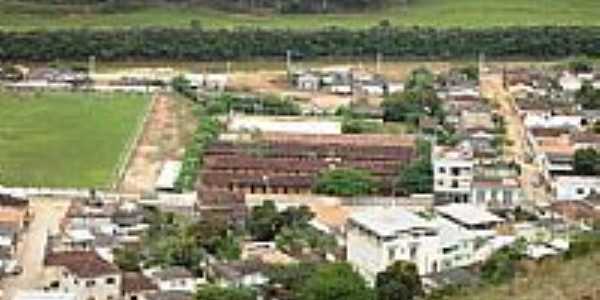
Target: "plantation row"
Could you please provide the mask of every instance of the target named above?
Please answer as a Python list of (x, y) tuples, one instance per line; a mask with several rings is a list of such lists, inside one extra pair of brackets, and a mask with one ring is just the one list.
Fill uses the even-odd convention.
[(207, 60), (240, 59), (254, 57), (282, 57), (288, 49), (297, 57), (340, 56), (371, 56), (379, 52), (385, 55), (400, 58), (439, 59), (473, 57), (481, 53), (497, 58), (530, 58), (539, 59), (581, 55), (595, 56), (600, 54), (600, 27), (519, 27), (480, 29), (460, 29), (408, 28), (380, 26), (369, 29), (356, 31), (334, 28), (313, 31), (267, 30), (244, 28), (231, 30), (175, 29), (133, 29), (110, 31), (73, 30), (24, 32), (0, 32), (0, 60), (25, 60), (46, 61), (58, 59), (87, 59), (91, 54), (103, 60), (142, 59), (166, 59)]

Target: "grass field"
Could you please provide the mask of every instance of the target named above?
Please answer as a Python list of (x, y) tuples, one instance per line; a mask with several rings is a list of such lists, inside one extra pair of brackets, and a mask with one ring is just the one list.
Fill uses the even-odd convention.
[(0, 28), (7, 30), (27, 30), (39, 28), (51, 29), (64, 28), (100, 28), (144, 26), (188, 27), (192, 20), (196, 20), (205, 28), (229, 28), (239, 26), (253, 26), (283, 28), (315, 28), (334, 25), (350, 28), (361, 28), (375, 25), (387, 18), (393, 25), (451, 27), (455, 26), (474, 27), (525, 25), (600, 25), (600, 1), (596, 0), (453, 0), (414, 0), (407, 6), (393, 6), (381, 11), (366, 12), (361, 14), (295, 15), (265, 15), (232, 14), (205, 8), (185, 8), (151, 7), (126, 13), (108, 14), (86, 13), (79, 9), (75, 12), (68, 13), (68, 8), (60, 11), (56, 8), (31, 4), (15, 4), (15, 0), (3, 0), (0, 4)]
[(114, 178), (115, 171), (125, 147), (131, 139), (147, 106), (149, 96), (118, 94), (104, 95), (89, 93), (62, 93), (20, 94), (0, 91), (0, 185), (13, 186), (78, 187), (103, 187), (109, 185)]

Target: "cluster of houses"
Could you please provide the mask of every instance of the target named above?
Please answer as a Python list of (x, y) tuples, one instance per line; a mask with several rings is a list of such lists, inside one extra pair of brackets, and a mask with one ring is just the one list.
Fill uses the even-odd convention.
[[(264, 291), (269, 290), (269, 267), (305, 261), (346, 261), (372, 285), (379, 273), (398, 259), (414, 263), (427, 289), (438, 288), (457, 278), (476, 279), (477, 267), (497, 251), (520, 240), (526, 241), (526, 255), (533, 261), (560, 254), (569, 249), (569, 238), (573, 231), (586, 230), (600, 215), (600, 176), (578, 176), (573, 174), (573, 156), (576, 150), (591, 147), (600, 149), (600, 136), (587, 132), (584, 120), (589, 115), (575, 109), (578, 120), (559, 112), (554, 104), (516, 97), (515, 108), (527, 129), (524, 137), (533, 162), (539, 165), (556, 200), (550, 205), (525, 208), (520, 166), (514, 162), (504, 160), (500, 141), (504, 133), (502, 117), (480, 93), (478, 82), (459, 74), (451, 74), (435, 86), (445, 112), (443, 122), (419, 120), (419, 126), (429, 126), (432, 131), (423, 135), (432, 143), (433, 193), (398, 196), (395, 181), (399, 173), (417, 159), (416, 135), (382, 134), (342, 134), (340, 121), (318, 117), (248, 116), (230, 115), (224, 120), (227, 130), (203, 151), (201, 169), (194, 194), (172, 194), (181, 162), (166, 162), (156, 184), (158, 195), (134, 201), (121, 198), (91, 197), (72, 202), (61, 224), (60, 232), (50, 236), (45, 250), (43, 291), (25, 291), (16, 296), (20, 300), (50, 299), (43, 295), (56, 295), (52, 299), (101, 300), (192, 299), (194, 291), (209, 283), (224, 286), (244, 286)], [(136, 273), (121, 271), (115, 263), (114, 250), (130, 245), (140, 245), (141, 237), (149, 228), (144, 219), (144, 207), (148, 206), (198, 219), (220, 215), (234, 225), (244, 225), (250, 210), (271, 200), (278, 210), (306, 206), (315, 214), (309, 225), (324, 236), (331, 236), (337, 243), (337, 249), (316, 257), (287, 251), (273, 242), (242, 241), (240, 259), (223, 261), (210, 257), (200, 266), (200, 275), (182, 267), (151, 268)], [(365, 92), (371, 84), (381, 86), (372, 95), (380, 96), (402, 90), (401, 85), (364, 77), (353, 70), (324, 70), (292, 72), (292, 81), (299, 89), (314, 90), (328, 89), (332, 93), (348, 94)], [(345, 168), (368, 170), (380, 184), (377, 195), (342, 197), (315, 194), (314, 187), (323, 171)], [(521, 75), (515, 81), (507, 72), (506, 83), (508, 91), (520, 94), (526, 85), (535, 93), (547, 86), (535, 75), (535, 84)], [(4, 226), (4, 207), (13, 214), (27, 211), (25, 207), (1, 198), (0, 225)], [(437, 134), (440, 125), (455, 136), (444, 141)], [(207, 76), (191, 76), (190, 81), (206, 86)], [(3, 226), (0, 241), (5, 247)]]
[(30, 69), (25, 67), (18, 67), (20, 76), (4, 76), (3, 87), (14, 90), (81, 90), (103, 92), (153, 93), (168, 86), (175, 77), (182, 76), (190, 82), (191, 88), (200, 90), (215, 91), (224, 91), (228, 83), (228, 75), (224, 73), (182, 73), (170, 68), (141, 68), (109, 73), (102, 73), (90, 72), (84, 69), (62, 68), (47, 67)]
[(290, 70), (289, 75), (290, 83), (298, 90), (314, 92), (321, 91), (338, 95), (351, 95), (380, 97), (403, 91), (405, 86), (402, 82), (388, 80), (380, 75), (371, 73), (357, 68), (349, 67), (330, 67), (332, 68), (308, 69), (304, 69)]
[(22, 267), (18, 263), (16, 257), (17, 252), (22, 245), (22, 236), (27, 229), (33, 217), (33, 215), (29, 207), (29, 201), (24, 197), (18, 195), (0, 194), (0, 276), (5, 276), (16, 275), (22, 271)]
[(598, 122), (600, 115), (597, 109), (582, 106), (575, 97), (585, 84), (589, 84), (594, 89), (600, 88), (598, 73), (590, 70), (585, 72), (563, 71), (554, 72), (524, 69), (505, 71), (505, 86), (515, 99), (513, 107), (525, 127), (522, 139), (526, 142), (527, 158), (541, 170), (543, 183), (550, 192), (554, 201), (551, 205), (557, 209), (573, 217), (572, 211), (587, 211), (587, 220), (598, 219), (596, 196), (600, 190), (600, 174), (581, 174), (575, 167), (575, 155), (577, 151), (585, 149), (600, 149), (600, 134), (594, 131), (594, 125)]

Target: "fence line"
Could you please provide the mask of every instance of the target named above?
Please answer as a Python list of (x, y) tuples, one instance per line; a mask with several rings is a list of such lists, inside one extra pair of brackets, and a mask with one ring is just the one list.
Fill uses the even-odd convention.
[(159, 92), (152, 95), (150, 103), (146, 106), (145, 111), (142, 118), (138, 121), (136, 130), (134, 134), (130, 137), (130, 141), (127, 143), (127, 147), (123, 150), (119, 156), (118, 162), (113, 176), (114, 176), (110, 187), (112, 190), (116, 190), (122, 181), (127, 169), (131, 163), (131, 159), (136, 149), (143, 134), (144, 134), (144, 130), (159, 96)]

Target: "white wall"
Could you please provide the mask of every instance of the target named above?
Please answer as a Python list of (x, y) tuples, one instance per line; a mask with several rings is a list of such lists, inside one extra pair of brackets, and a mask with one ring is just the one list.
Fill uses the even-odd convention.
[[(60, 290), (66, 293), (71, 293), (75, 294), (77, 300), (89, 300), (93, 299), (98, 300), (107, 300), (111, 299), (116, 300), (120, 299), (121, 293), (121, 278), (120, 274), (115, 274), (100, 276), (92, 278), (80, 278), (64, 269), (63, 270), (60, 275)], [(115, 280), (111, 283), (108, 283), (110, 279)]]
[(556, 176), (553, 184), (556, 196), (556, 200), (581, 200), (587, 197), (593, 191), (600, 194), (600, 176)]

